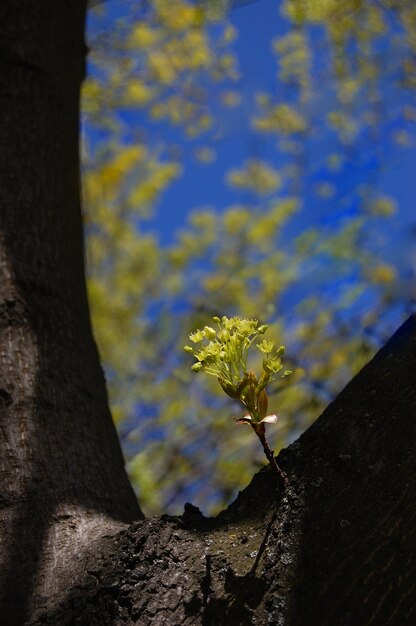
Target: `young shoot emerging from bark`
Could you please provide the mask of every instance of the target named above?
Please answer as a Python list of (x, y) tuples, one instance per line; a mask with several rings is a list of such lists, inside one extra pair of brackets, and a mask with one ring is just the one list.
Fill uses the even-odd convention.
[(255, 344), (263, 355), (262, 370), (259, 378), (253, 370), (247, 369), (248, 352), (251, 345), (267, 331), (267, 325), (259, 325), (258, 320), (224, 316), (212, 318), (219, 330), (207, 326), (190, 334), (189, 338), (196, 346), (185, 346), (184, 350), (196, 357), (196, 362), (191, 369), (196, 372), (202, 371), (216, 377), (226, 394), (242, 403), (246, 410), (245, 415), (235, 421), (241, 424), (249, 424), (261, 441), (266, 456), (272, 468), (287, 485), (288, 480), (286, 474), (280, 469), (266, 440), (265, 423), (276, 423), (278, 419), (277, 415), (267, 415), (268, 399), (266, 387), (271, 381), (290, 375), (291, 371), (283, 370), (282, 359), (284, 352), (284, 346), (277, 347), (276, 343), (264, 339)]

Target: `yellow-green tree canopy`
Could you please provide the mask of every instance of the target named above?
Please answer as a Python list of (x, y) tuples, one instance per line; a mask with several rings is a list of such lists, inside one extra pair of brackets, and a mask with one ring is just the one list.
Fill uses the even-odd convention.
[[(341, 386), (362, 366), (377, 346), (376, 333), (383, 333), (382, 319), (398, 296), (397, 270), (383, 255), (380, 224), (395, 215), (398, 203), (379, 188), (374, 176), (345, 185), (350, 166), (371, 146), (379, 156), (378, 173), (385, 167), (383, 132), (404, 147), (412, 143), (411, 125), (416, 121), (414, 90), (416, 86), (416, 9), (411, 1), (290, 0), (276, 4), (276, 37), (270, 41), (270, 55), (274, 55), (276, 84), (255, 94), (246, 124), (256, 136), (275, 138), (275, 158), (245, 153), (221, 175), (235, 199), (228, 205), (195, 207), (167, 245), (149, 225), (168, 190), (184, 171), (184, 151), (190, 148), (205, 167), (214, 162), (221, 145), (218, 119), (223, 109), (235, 110), (243, 99), (238, 58), (234, 49), (238, 32), (229, 17), (227, 3), (188, 2), (184, 0), (150, 0), (144, 3), (126, 2), (121, 16), (110, 2), (97, 7), (91, 17), (91, 71), (84, 90), (84, 113), (87, 125), (84, 144), (84, 180), (89, 288), (95, 331), (108, 378), (113, 413), (124, 443), (131, 473), (146, 511), (173, 510), (189, 498), (213, 512), (247, 481), (262, 457), (246, 428), (234, 428), (235, 404), (219, 395), (217, 382), (193, 377), (183, 349), (189, 329), (203, 328), (214, 315), (238, 315), (268, 324), (273, 340), (286, 343), (293, 378), (271, 389), (270, 405), (282, 418), (273, 435), (277, 449), (310, 423)], [(209, 106), (212, 91), (217, 94), (216, 106)], [(323, 207), (318, 216), (315, 208), (318, 200)]]

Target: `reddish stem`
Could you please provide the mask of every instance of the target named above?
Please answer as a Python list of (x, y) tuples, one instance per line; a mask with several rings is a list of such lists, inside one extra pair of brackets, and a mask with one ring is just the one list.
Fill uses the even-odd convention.
[(266, 439), (265, 432), (265, 428), (263, 423), (261, 426), (263, 428), (259, 428), (259, 424), (252, 428), (254, 429), (262, 444), (264, 452), (268, 460), (273, 471), (278, 474), (278, 475), (283, 482), (284, 486), (287, 487), (289, 483), (289, 480), (287, 475), (279, 466), (274, 456), (274, 451), (270, 449)]

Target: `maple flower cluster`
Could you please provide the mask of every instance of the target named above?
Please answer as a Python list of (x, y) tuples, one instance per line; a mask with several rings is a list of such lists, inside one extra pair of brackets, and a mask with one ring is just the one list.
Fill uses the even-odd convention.
[(188, 345), (183, 348), (197, 359), (191, 369), (195, 372), (203, 372), (217, 377), (222, 388), (230, 397), (240, 400), (246, 409), (248, 414), (236, 421), (251, 424), (256, 431), (256, 426), (266, 422), (273, 423), (277, 421), (277, 415), (266, 415), (268, 403), (266, 385), (277, 378), (282, 378), (292, 373), (287, 370), (282, 372), (283, 367), (282, 360), (284, 352), (284, 346), (277, 346), (274, 342), (264, 339), (255, 345), (263, 355), (261, 375), (258, 377), (254, 371), (247, 369), (248, 352), (251, 345), (262, 335), (267, 331), (268, 325), (259, 325), (258, 320), (222, 316), (213, 318), (218, 330), (208, 326), (194, 332), (189, 335), (191, 342), (198, 345), (194, 347)]

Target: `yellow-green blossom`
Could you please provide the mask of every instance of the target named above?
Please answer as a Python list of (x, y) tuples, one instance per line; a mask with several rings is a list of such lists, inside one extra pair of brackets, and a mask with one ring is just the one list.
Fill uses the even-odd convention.
[(197, 362), (191, 367), (194, 372), (204, 372), (218, 378), (220, 384), (225, 392), (234, 399), (239, 399), (245, 407), (254, 423), (261, 423), (266, 417), (267, 400), (266, 385), (277, 378), (289, 375), (289, 371), (280, 374), (283, 367), (281, 357), (284, 352), (284, 346), (277, 347), (276, 343), (264, 339), (255, 345), (264, 355), (260, 377), (247, 368), (248, 351), (253, 342), (261, 335), (267, 331), (267, 325), (260, 325), (257, 319), (247, 319), (236, 316), (231, 318), (214, 316), (213, 321), (217, 324), (218, 330), (206, 325), (202, 330), (197, 330), (189, 335), (191, 342), (200, 344), (195, 349), (188, 345), (184, 347), (186, 352), (193, 354)]
[(263, 340), (260, 344), (256, 344), (257, 348), (262, 352), (266, 354), (268, 354), (272, 352), (275, 347), (275, 346), (274, 342), (263, 339)]
[(203, 372), (216, 376), (225, 393), (234, 399), (239, 400), (245, 408), (245, 413), (242, 418), (236, 419), (237, 423), (250, 425), (261, 441), (265, 454), (272, 468), (287, 485), (288, 481), (286, 474), (281, 470), (266, 440), (265, 424), (274, 424), (279, 420), (276, 414), (267, 414), (268, 405), (267, 384), (279, 377), (283, 378), (291, 373), (288, 369), (281, 375), (284, 346), (277, 347), (274, 342), (264, 339), (255, 346), (263, 353), (262, 370), (259, 378), (254, 371), (247, 369), (248, 350), (254, 341), (267, 330), (267, 325), (259, 325), (258, 320), (224, 316), (220, 319), (216, 316), (212, 319), (218, 326), (217, 332), (209, 325), (188, 335), (191, 341), (200, 345), (195, 349), (188, 345), (184, 347), (185, 351), (193, 354), (197, 361), (191, 368), (195, 372)]

